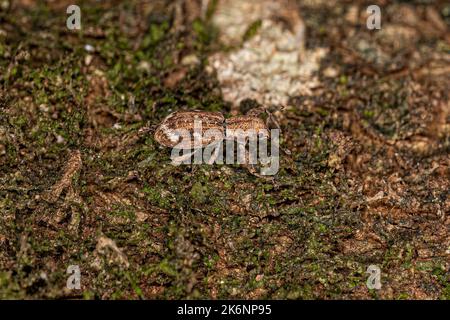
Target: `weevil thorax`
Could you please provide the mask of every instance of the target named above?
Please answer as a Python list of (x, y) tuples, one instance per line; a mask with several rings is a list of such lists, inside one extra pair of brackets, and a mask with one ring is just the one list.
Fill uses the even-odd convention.
[(242, 116), (237, 116), (230, 118), (226, 120), (226, 134), (227, 138), (238, 138), (242, 135), (248, 136), (255, 133), (257, 137), (258, 136), (269, 137), (269, 131), (263, 119), (257, 117), (252, 115), (244, 115)]
[(219, 112), (210, 112), (195, 110), (193, 111), (180, 111), (172, 113), (165, 118), (157, 128), (154, 135), (156, 141), (161, 144), (167, 147), (176, 147), (180, 149), (189, 149), (197, 147), (194, 140), (200, 141), (200, 147), (204, 147), (212, 142), (224, 139), (224, 116)]

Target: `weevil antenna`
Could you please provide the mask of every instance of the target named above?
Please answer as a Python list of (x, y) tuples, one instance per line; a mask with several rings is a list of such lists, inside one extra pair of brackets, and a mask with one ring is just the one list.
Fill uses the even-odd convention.
[(141, 135), (149, 133), (152, 134), (155, 132), (158, 126), (159, 125), (154, 125), (156, 124), (151, 125), (148, 123), (147, 125), (143, 127), (138, 130), (138, 134)]
[[(281, 130), (281, 127), (279, 123), (276, 119), (272, 112), (268, 109), (270, 108), (264, 108), (264, 110), (268, 116), (268, 120), (269, 120), (274, 124), (277, 129)], [(285, 109), (285, 106), (276, 106), (274, 107), (278, 110), (276, 111), (281, 111)], [(267, 121), (266, 125), (269, 126)]]

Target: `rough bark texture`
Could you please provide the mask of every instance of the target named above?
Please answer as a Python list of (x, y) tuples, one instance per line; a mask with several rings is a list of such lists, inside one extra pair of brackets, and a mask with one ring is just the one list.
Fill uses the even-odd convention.
[[(225, 58), (241, 49), (225, 47), (209, 10), (205, 20), (199, 20), (201, 4), (166, 1), (78, 1), (82, 12), (81, 31), (66, 29), (66, 8), (72, 1), (5, 0), (0, 10), (0, 298), (197, 298), (314, 298), (449, 299), (450, 238), (449, 163), (449, 33), (449, 1), (298, 1), (296, 5), (306, 27), (305, 53), (323, 48), (325, 52), (310, 75), (316, 84), (307, 91), (291, 91), (275, 115), (282, 128), (281, 147), (291, 153), (282, 157), (280, 172), (271, 180), (255, 177), (240, 165), (171, 166), (169, 150), (154, 142), (153, 135), (139, 129), (158, 125), (171, 111), (196, 109), (242, 115), (265, 99), (244, 99), (236, 104), (225, 99), (223, 92), (234, 84), (224, 84), (209, 61), (215, 54)], [(366, 29), (367, 5), (379, 4), (382, 10), (382, 30)], [(66, 289), (67, 268), (71, 265), (80, 265), (82, 290)], [(368, 265), (380, 266), (382, 289), (370, 290), (366, 285)], [(254, 23), (243, 41), (254, 41), (258, 25)]]

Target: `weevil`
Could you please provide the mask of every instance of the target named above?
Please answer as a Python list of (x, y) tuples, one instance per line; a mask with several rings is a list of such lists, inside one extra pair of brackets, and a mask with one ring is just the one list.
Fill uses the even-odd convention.
[[(265, 108), (253, 108), (244, 115), (236, 116), (226, 119), (222, 113), (196, 110), (190, 111), (178, 111), (170, 114), (159, 124), (154, 133), (154, 137), (157, 142), (166, 147), (191, 150), (193, 151), (171, 160), (175, 163), (180, 163), (189, 158), (198, 150), (212, 144), (221, 142), (229, 139), (238, 141), (237, 145), (241, 153), (245, 155), (245, 160), (243, 164), (253, 175), (260, 176), (256, 171), (254, 166), (249, 163), (249, 153), (245, 148), (249, 138), (248, 133), (250, 131), (256, 133), (257, 137), (267, 138), (270, 136), (269, 123), (271, 121), (279, 128), (278, 124), (269, 111)], [(206, 163), (212, 164), (218, 157), (220, 149), (216, 148), (214, 154), (213, 153)], [(195, 122), (201, 123), (201, 132), (196, 132)], [(260, 116), (264, 112), (268, 114), (268, 118), (264, 121)], [(197, 144), (195, 144), (196, 135), (199, 135)], [(214, 130), (214, 135), (206, 134)]]

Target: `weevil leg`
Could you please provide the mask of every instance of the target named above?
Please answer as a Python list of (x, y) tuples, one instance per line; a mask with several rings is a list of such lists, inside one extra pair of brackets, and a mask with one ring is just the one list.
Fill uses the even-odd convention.
[(269, 125), (271, 121), (275, 126), (276, 128), (277, 129), (281, 130), (281, 128), (278, 122), (275, 118), (272, 113), (267, 110), (266, 109), (266, 114), (267, 112), (268, 116), (266, 120), (266, 125), (269, 129), (270, 126)]
[(222, 150), (222, 148), (219, 148), (218, 145), (223, 142), (219, 141), (221, 142), (217, 142), (216, 145), (214, 152), (209, 159), (208, 158), (207, 164), (211, 165), (216, 161), (219, 156), (219, 155)]
[[(269, 129), (269, 125), (271, 121), (274, 125), (275, 125), (276, 129), (282, 130), (278, 122), (271, 112), (266, 109), (266, 113), (268, 114), (268, 118), (266, 120), (266, 125)], [(278, 143), (278, 145), (277, 147), (285, 154), (289, 156), (292, 154), (290, 150), (288, 149), (283, 149)], [(282, 106), (280, 110), (282, 110), (285, 108), (283, 107)]]
[(148, 125), (143, 127), (138, 130), (138, 135), (141, 136), (149, 133), (153, 134), (156, 131), (157, 125)]
[(243, 165), (249, 172), (251, 174), (257, 177), (267, 180), (273, 180), (273, 177), (271, 176), (266, 176), (259, 173), (255, 165), (250, 162), (250, 157), (251, 157), (250, 153), (246, 148), (245, 150), (245, 145), (239, 144), (238, 143), (238, 147), (242, 149), (240, 150), (243, 150), (245, 158), (245, 161)]
[(251, 174), (259, 178), (272, 181), (274, 180), (274, 178), (273, 176), (263, 175), (259, 173), (255, 165), (249, 164), (245, 164), (244, 166), (249, 172)]
[(175, 165), (179, 165), (183, 163), (186, 160), (190, 158), (194, 155), (194, 153), (198, 151), (194, 149), (194, 150), (190, 152), (179, 156), (174, 157), (170, 158), (172, 159), (172, 164)]
[[(243, 164), (247, 164), (250, 163), (249, 158), (249, 153), (246, 149), (244, 144), (237, 142), (237, 146), (239, 150), (238, 149), (237, 159), (240, 160), (239, 157), (239, 155), (244, 155)], [(239, 161), (238, 162), (239, 164)]]
[(250, 153), (245, 147), (246, 142), (244, 144), (237, 142), (238, 153), (237, 155), (239, 160), (239, 155), (244, 155), (243, 163), (241, 163), (243, 166), (247, 168), (250, 173), (255, 174), (256, 174), (256, 171), (254, 167), (251, 163), (250, 158)]

